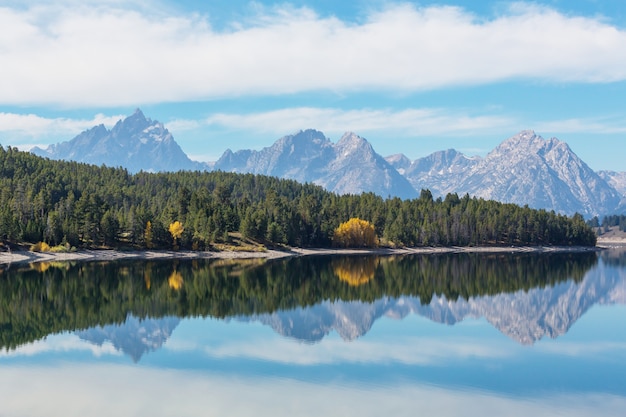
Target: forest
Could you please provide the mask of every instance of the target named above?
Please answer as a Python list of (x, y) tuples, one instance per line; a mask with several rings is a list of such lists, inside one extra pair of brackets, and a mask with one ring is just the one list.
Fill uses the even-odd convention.
[(329, 247), (334, 244), (334, 234), (341, 224), (355, 218), (373, 225), (377, 245), (392, 247), (507, 245), (572, 245), (595, 246), (597, 236), (579, 213), (572, 216), (453, 194), (435, 200), (429, 190), (423, 190), (417, 199), (382, 198), (369, 192), (358, 195), (337, 195), (313, 184), (301, 184), (294, 181), (257, 175), (214, 172), (139, 173), (132, 175), (125, 169), (49, 160), (9, 147), (0, 147), (0, 239), (6, 245), (32, 243), (79, 248), (170, 249), (212, 250), (217, 243), (230, 242), (234, 233), (268, 246)]

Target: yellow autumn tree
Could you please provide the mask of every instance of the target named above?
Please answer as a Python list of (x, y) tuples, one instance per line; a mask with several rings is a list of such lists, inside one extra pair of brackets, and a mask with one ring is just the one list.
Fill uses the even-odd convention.
[(151, 221), (147, 221), (145, 228), (144, 235), (144, 239), (146, 248), (150, 249), (153, 248), (153, 237), (152, 226)]
[(373, 224), (367, 221), (357, 218), (352, 218), (346, 222), (341, 223), (337, 229), (335, 229), (333, 237), (333, 245), (341, 247), (376, 247), (378, 244), (378, 239)]
[(176, 249), (178, 239), (183, 235), (184, 229), (183, 224), (179, 221), (174, 221), (174, 222), (170, 224), (168, 229), (174, 241), (174, 246)]

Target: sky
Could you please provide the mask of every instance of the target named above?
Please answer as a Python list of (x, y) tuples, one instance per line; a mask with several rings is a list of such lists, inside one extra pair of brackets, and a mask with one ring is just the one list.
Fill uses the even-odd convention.
[(626, 171), (626, 4), (621, 0), (547, 0), (530, 2), (453, 0), (431, 1), (359, 0), (344, 2), (326, 0), (281, 2), (236, 0), (192, 1), (84, 0), (0, 0), (0, 145), (25, 149), (70, 140), (82, 131), (102, 123), (109, 128), (139, 107), (146, 116), (164, 123), (184, 151), (194, 160), (216, 161), (226, 149), (262, 149), (279, 138), (309, 128), (320, 130), (335, 143), (348, 130), (366, 138), (382, 156), (403, 153), (412, 160), (452, 147), (470, 156), (482, 156), (521, 130), (531, 129), (545, 138), (556, 137), (565, 142), (594, 170)]

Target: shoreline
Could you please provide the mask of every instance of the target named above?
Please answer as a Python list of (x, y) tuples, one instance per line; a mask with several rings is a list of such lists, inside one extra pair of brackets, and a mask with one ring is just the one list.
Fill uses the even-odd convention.
[(22, 264), (46, 262), (83, 261), (151, 260), (180, 259), (249, 259), (260, 258), (269, 260), (300, 256), (366, 255), (378, 255), (382, 256), (420, 254), (475, 253), (540, 253), (600, 251), (615, 246), (625, 247), (626, 243), (622, 242), (608, 242), (599, 242), (596, 247), (566, 246), (538, 246), (492, 247), (488, 246), (472, 247), (431, 247), (409, 248), (342, 249), (334, 248), (294, 248), (283, 250), (269, 250), (261, 252), (229, 251), (216, 252), (204, 251), (187, 251), (155, 250), (121, 251), (109, 249), (95, 250), (81, 250), (76, 252), (62, 253), (21, 251), (9, 252), (0, 252), (0, 265)]

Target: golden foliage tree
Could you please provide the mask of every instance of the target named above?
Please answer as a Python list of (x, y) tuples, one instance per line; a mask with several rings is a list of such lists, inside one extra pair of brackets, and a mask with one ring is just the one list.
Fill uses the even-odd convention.
[(51, 248), (50, 247), (46, 242), (39, 242), (30, 246), (30, 251), (35, 252), (49, 252)]
[(333, 241), (334, 245), (341, 247), (376, 247), (378, 244), (378, 239), (373, 224), (367, 221), (357, 218), (352, 218), (346, 222), (340, 224), (338, 228), (334, 230)]
[(184, 229), (183, 224), (179, 221), (174, 221), (174, 222), (170, 224), (168, 229), (174, 241), (174, 245), (176, 248), (177, 244), (177, 240), (183, 235)]
[(147, 221), (145, 228), (144, 235), (144, 239), (146, 248), (151, 249), (153, 246), (153, 237), (152, 226), (151, 221)]

